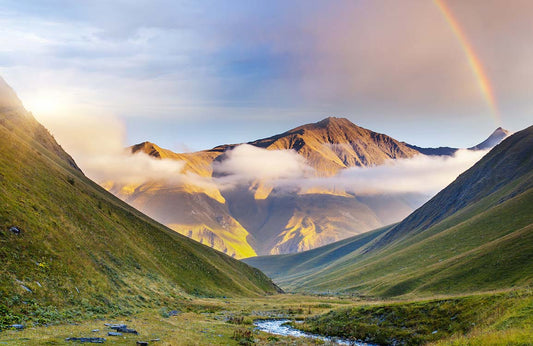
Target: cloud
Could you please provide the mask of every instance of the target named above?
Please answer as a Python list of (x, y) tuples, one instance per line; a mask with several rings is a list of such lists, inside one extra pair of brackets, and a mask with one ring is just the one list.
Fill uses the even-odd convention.
[(69, 117), (67, 122), (64, 116), (50, 117), (44, 118), (44, 125), (54, 129), (52, 133), (60, 143), (75, 159), (84, 172), (92, 179), (100, 183), (110, 182), (138, 185), (156, 180), (169, 186), (191, 185), (210, 190), (227, 190), (239, 185), (251, 186), (259, 182), (280, 192), (295, 192), (318, 188), (334, 191), (343, 191), (357, 195), (372, 195), (417, 193), (427, 195), (433, 195), (449, 184), (460, 174), (484, 156), (488, 151), (459, 150), (451, 157), (444, 157), (419, 155), (408, 159), (391, 160), (380, 166), (348, 168), (331, 177), (319, 177), (315, 170), (295, 150), (269, 150), (245, 144), (239, 145), (225, 153), (222, 160), (218, 160), (213, 163), (214, 177), (204, 177), (185, 171), (185, 162), (167, 159), (156, 159), (143, 153), (132, 155), (125, 147), (125, 128), (121, 121), (110, 115), (98, 117), (77, 114)]
[(277, 185), (281, 182), (288, 181), (296, 181), (313, 175), (314, 170), (306, 164), (305, 159), (293, 150), (269, 150), (246, 144), (242, 144), (225, 153), (225, 157), (221, 161), (213, 163), (213, 169), (217, 178), (215, 179), (222, 189), (227, 189), (239, 184), (248, 184), (255, 181), (260, 181), (269, 185), (272, 184)]
[(137, 153), (133, 155), (126, 149), (124, 125), (117, 118), (109, 115), (98, 117), (78, 114), (69, 117), (67, 122), (64, 116), (50, 117), (44, 118), (44, 125), (54, 129), (52, 133), (63, 147), (70, 153), (87, 176), (98, 183), (113, 182), (120, 184), (133, 184), (138, 185), (152, 181), (162, 182), (171, 185), (177, 185), (193, 182), (197, 185), (209, 186), (210, 183), (203, 178), (190, 174), (182, 173), (186, 162), (167, 159), (156, 159), (144, 153)]
[[(428, 195), (433, 195), (451, 183), (456, 178), (482, 158), (489, 151), (474, 151), (463, 149), (458, 151), (452, 157), (418, 155), (412, 158), (392, 160), (381, 166), (348, 168), (336, 176), (329, 178), (310, 179), (298, 182), (303, 187), (321, 186), (330, 189), (342, 189), (350, 193), (359, 195), (418, 193)], [(284, 183), (293, 184), (288, 181)]]
[(380, 166), (362, 167), (353, 167), (340, 171), (337, 175), (330, 177), (318, 177), (314, 169), (309, 166), (301, 156), (292, 150), (269, 150), (245, 144), (236, 147), (232, 150), (227, 152), (223, 161), (214, 163), (214, 171), (217, 176), (214, 181), (222, 189), (230, 189), (240, 184), (248, 184), (259, 181), (282, 192), (306, 191), (310, 189), (320, 188), (331, 191), (343, 191), (357, 195), (374, 195), (414, 193), (428, 195), (433, 195), (448, 185), (460, 174), (469, 168), (485, 155), (488, 151), (474, 151), (463, 149), (458, 151), (452, 156), (434, 156), (418, 155), (412, 158), (391, 160)]

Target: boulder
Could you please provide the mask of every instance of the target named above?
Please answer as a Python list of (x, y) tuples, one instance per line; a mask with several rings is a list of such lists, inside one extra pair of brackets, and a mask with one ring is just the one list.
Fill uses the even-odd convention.
[(67, 338), (66, 341), (71, 341), (85, 343), (103, 343), (107, 340), (105, 338), (95, 337), (69, 337), (71, 338)]
[(9, 230), (10, 231), (15, 234), (17, 234), (17, 235), (21, 233), (21, 231), (18, 227), (12, 226), (14, 227), (10, 227)]
[(136, 330), (127, 328), (125, 327), (121, 328), (116, 328), (117, 332), (126, 333), (136, 334), (137, 336), (138, 332)]

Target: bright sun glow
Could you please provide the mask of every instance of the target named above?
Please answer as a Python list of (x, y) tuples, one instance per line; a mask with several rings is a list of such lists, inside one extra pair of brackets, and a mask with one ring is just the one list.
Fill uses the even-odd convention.
[(34, 114), (38, 118), (58, 116), (65, 113), (66, 107), (67, 109), (69, 103), (67, 98), (63, 95), (59, 93), (55, 92), (44, 92), (26, 97), (24, 103), (26, 109)]

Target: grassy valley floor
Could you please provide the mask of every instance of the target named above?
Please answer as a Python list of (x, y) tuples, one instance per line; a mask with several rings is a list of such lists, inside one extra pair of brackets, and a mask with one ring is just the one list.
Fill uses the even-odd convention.
[[(188, 298), (164, 308), (148, 308), (124, 314), (93, 315), (89, 320), (83, 314), (42, 325), (34, 325), (32, 321), (23, 321), (26, 327), (23, 331), (7, 330), (0, 332), (0, 344), (15, 345), (26, 344), (59, 345), (76, 344), (65, 340), (70, 337), (105, 337), (107, 344), (130, 345), (138, 341), (146, 341), (151, 345), (249, 345), (253, 344), (294, 345), (321, 344), (323, 341), (273, 335), (255, 331), (252, 323), (255, 319), (286, 318), (294, 320), (305, 320), (305, 324), (297, 324), (297, 327), (315, 333), (340, 336), (376, 343), (387, 344), (393, 343), (410, 345), (423, 344), (450, 345), (529, 345), (533, 337), (533, 292), (530, 288), (510, 291), (487, 293), (465, 296), (386, 301), (371, 300), (354, 297), (293, 295), (287, 294), (255, 298)], [(123, 323), (138, 331), (139, 335), (108, 336), (109, 329), (104, 323)], [(173, 316), (173, 310), (178, 312)]]

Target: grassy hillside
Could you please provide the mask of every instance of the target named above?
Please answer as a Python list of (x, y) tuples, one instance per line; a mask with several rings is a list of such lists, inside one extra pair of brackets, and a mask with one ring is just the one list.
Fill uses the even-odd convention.
[[(276, 292), (276, 288), (265, 275), (258, 270), (178, 234), (152, 220), (116, 198), (85, 177), (72, 160), (57, 144), (44, 128), (20, 107), (4, 107), (0, 116), (0, 236), (0, 319), (7, 323), (10, 317), (19, 314), (31, 315), (45, 309), (76, 307), (83, 310), (126, 308), (164, 303), (187, 295), (216, 296), (255, 295)], [(11, 231), (11, 227), (18, 227), (20, 234)]]
[[(445, 293), (463, 293), (525, 286), (533, 283), (533, 126), (513, 135), (496, 147), (479, 162), (427, 203), (400, 223), (347, 254), (332, 255), (334, 260), (295, 275), (292, 267), (275, 265), (281, 262), (279, 257), (263, 258), (247, 262), (267, 271), (286, 289), (315, 292), (320, 291), (334, 291), (349, 292), (387, 297), (405, 295), (429, 295)], [(296, 267), (314, 257), (313, 252), (294, 254), (290, 261)], [(316, 256), (328, 250), (314, 249)]]

